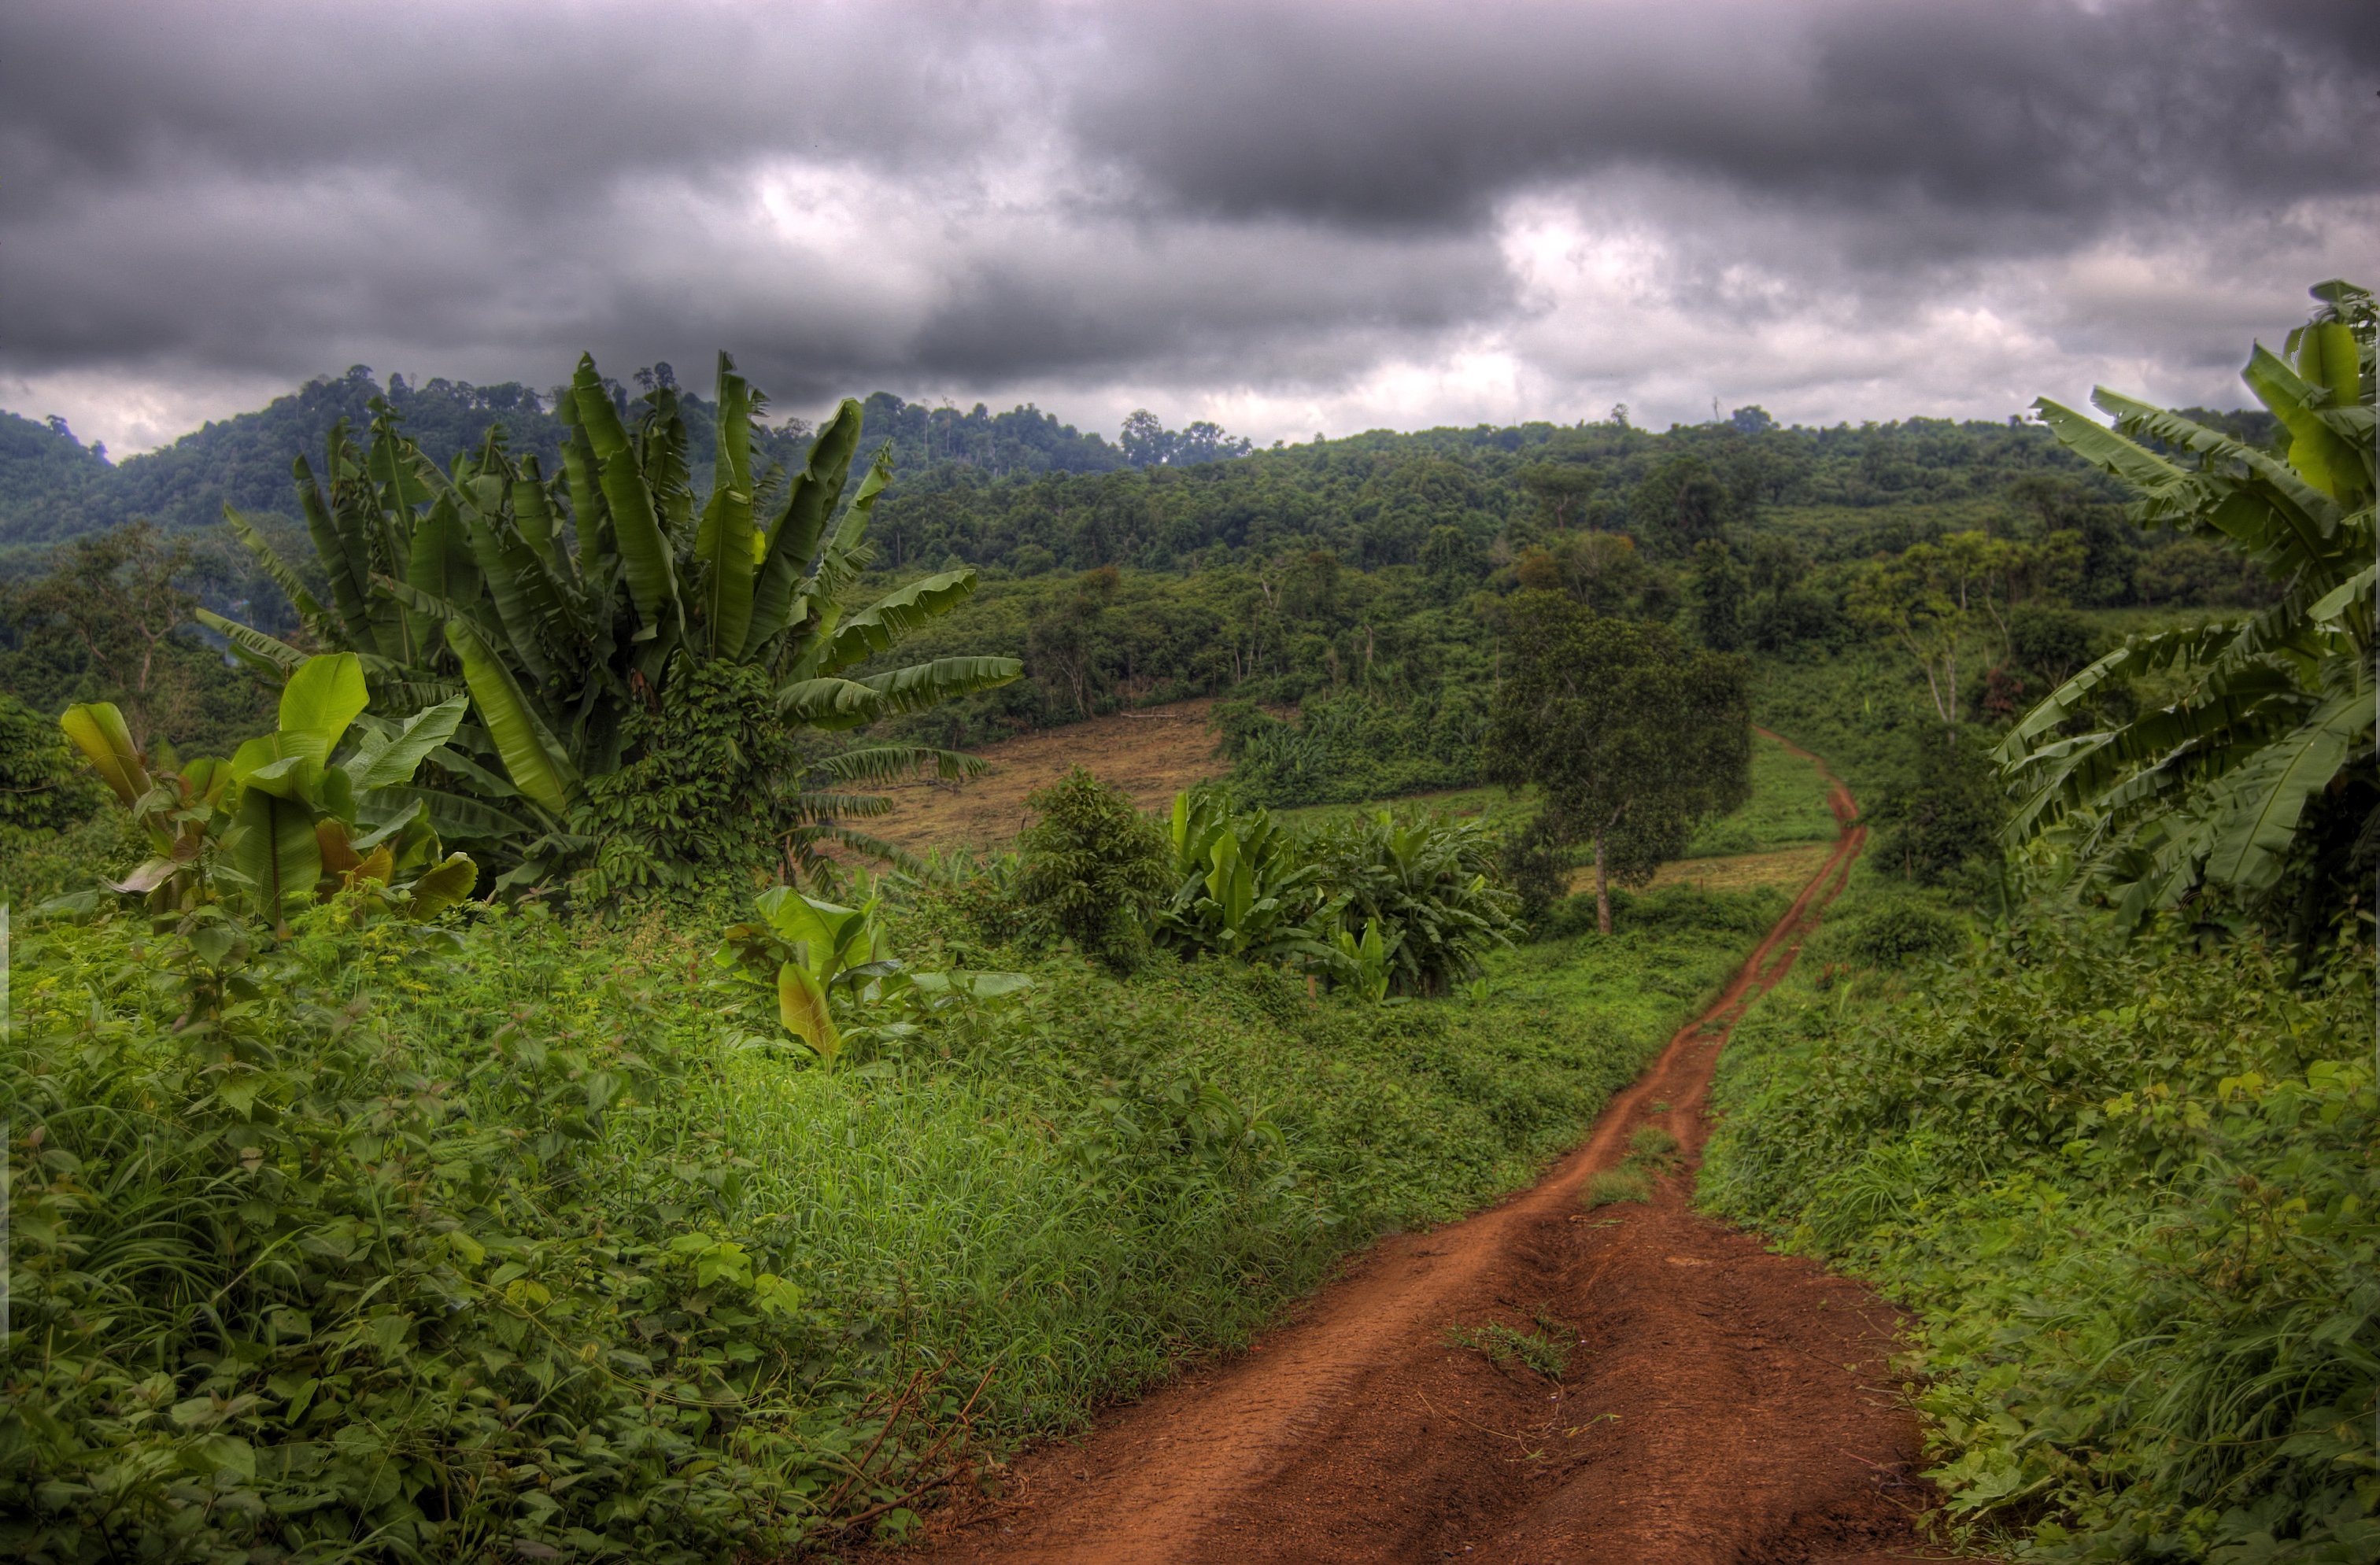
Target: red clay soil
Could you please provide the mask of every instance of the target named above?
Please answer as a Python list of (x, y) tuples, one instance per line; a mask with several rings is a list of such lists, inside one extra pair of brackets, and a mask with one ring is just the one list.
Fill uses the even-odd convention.
[[(1913, 1522), (1930, 1498), (1917, 1473), (1920, 1434), (1888, 1373), (1897, 1312), (1864, 1288), (1691, 1211), (1715, 1060), (1744, 1009), (1781, 977), (1864, 844), (1850, 795), (1837, 782), (1831, 801), (1844, 830), (1831, 856), (1704, 1016), (1677, 1035), (1647, 1074), (1611, 1101), (1586, 1141), (1535, 1188), (1457, 1225), (1385, 1239), (1242, 1356), (1207, 1365), (1107, 1417), (1082, 1443), (1042, 1447), (1008, 1473), (1002, 1498), (952, 1507), (914, 1550), (943, 1562), (1245, 1565), (1272, 1561), (1742, 1562), (1845, 1565), (1922, 1559)], [(1581, 1207), (1589, 1175), (1620, 1164), (1634, 1130), (1649, 1123), (1677, 1135), (1683, 1161), (1649, 1203)], [(1490, 1324), (1558, 1332), (1576, 1345), (1560, 1383), (1449, 1343), (1448, 1330)]]

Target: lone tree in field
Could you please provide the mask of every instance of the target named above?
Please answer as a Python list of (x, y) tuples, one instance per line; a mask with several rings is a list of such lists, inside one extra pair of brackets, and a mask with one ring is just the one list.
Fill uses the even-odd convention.
[(1686, 649), (1660, 625), (1603, 616), (1559, 593), (1525, 591), (1512, 601), (1506, 644), (1509, 673), (1490, 716), (1484, 758), (1487, 778), (1514, 788), (1534, 783), (1542, 793), (1539, 835), (1554, 844), (1593, 843), (1599, 931), (1610, 932), (1609, 884), (1642, 885), (1662, 863), (1680, 855), (1697, 822), (1737, 807), (1749, 797), (1748, 664), (1740, 657)]

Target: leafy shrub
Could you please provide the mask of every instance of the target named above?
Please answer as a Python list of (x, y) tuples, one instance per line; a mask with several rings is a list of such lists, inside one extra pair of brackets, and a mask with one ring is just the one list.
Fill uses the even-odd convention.
[(1810, 943), (1813, 955), (1820, 960), (1847, 959), (1857, 964), (1890, 967), (1951, 956), (1966, 949), (1969, 939), (1967, 922), (1959, 916), (1919, 899), (1904, 896), (1888, 899), (1873, 910), (1826, 928)]
[(89, 819), (103, 800), (104, 791), (87, 770), (75, 763), (57, 722), (28, 708), (15, 697), (0, 691), (0, 831), (60, 831)]
[(1974, 859), (1997, 860), (2000, 852), (1996, 834), (2005, 812), (2005, 795), (1985, 743), (1967, 729), (1938, 728), (1912, 741), (1902, 772), (1884, 791), (1868, 816), (1878, 834), (1869, 855), (1874, 863), (1920, 885), (1939, 886), (1949, 880), (1962, 864)]
[(1401, 819), (1390, 810), (1328, 820), (1306, 840), (1304, 850), (1320, 868), (1318, 889), (1338, 909), (1339, 928), (1351, 937), (1376, 924), (1390, 945), (1390, 992), (1408, 996), (1441, 996), (1479, 977), (1482, 957), (1521, 931), (1515, 895), (1500, 885), (1496, 838), (1481, 822), (1451, 820), (1442, 815)]
[(1831, 599), (1806, 591), (1788, 590), (1769, 598), (1755, 599), (1743, 618), (1751, 643), (1761, 651), (1779, 654), (1808, 649), (1826, 652), (1838, 651), (1855, 638), (1852, 626)]
[(1130, 970), (1148, 949), (1147, 923), (1160, 901), (1175, 888), (1172, 853), (1163, 828), (1140, 811), (1128, 794), (1076, 765), (1058, 782), (1030, 795), (1026, 802), (1038, 818), (1017, 838), (1022, 867), (1019, 889), (1029, 906), (1078, 948), (1120, 970)]

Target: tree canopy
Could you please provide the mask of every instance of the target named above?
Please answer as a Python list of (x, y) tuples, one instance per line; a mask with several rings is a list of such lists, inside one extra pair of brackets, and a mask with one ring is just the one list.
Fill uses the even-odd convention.
[(1505, 676), (1487, 724), (1485, 769), (1488, 781), (1539, 789), (1545, 834), (1555, 840), (1593, 844), (1600, 929), (1610, 932), (1609, 883), (1643, 884), (1665, 860), (1680, 855), (1695, 823), (1741, 806), (1750, 795), (1749, 666), (1741, 657), (1686, 648), (1660, 625), (1606, 616), (1560, 593), (1532, 591), (1517, 595), (1506, 613)]

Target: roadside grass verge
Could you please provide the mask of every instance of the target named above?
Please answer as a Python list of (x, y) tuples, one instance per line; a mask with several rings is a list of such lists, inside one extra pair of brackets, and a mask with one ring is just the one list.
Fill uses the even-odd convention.
[(2117, 944), (2088, 923), (2040, 914), (1988, 940), (1968, 927), (1949, 951), (1890, 952), (1912, 928), (1959, 921), (1935, 900), (1900, 892), (1859, 876), (1790, 977), (1738, 1025), (1713, 1090), (1719, 1114), (1698, 1183), (1705, 1207), (1864, 1277), (1918, 1314), (1910, 1369), (1954, 1540), (2028, 1561), (2200, 1558), (2226, 1565), (2366, 1559), (2380, 1552), (2371, 1435), (2380, 1339), (2380, 1177), (2370, 1053), (2371, 948), (2345, 948), (2310, 988), (2294, 981), (2287, 956), (2254, 945)]

